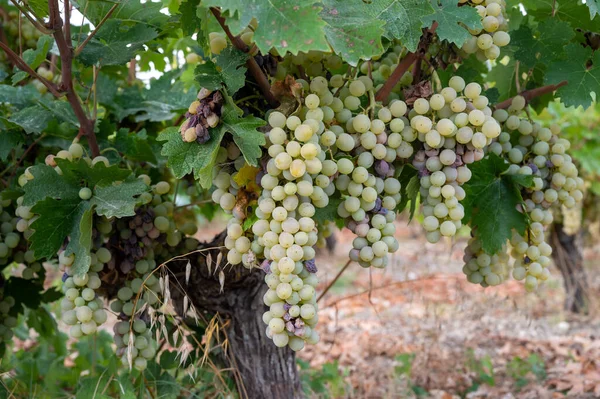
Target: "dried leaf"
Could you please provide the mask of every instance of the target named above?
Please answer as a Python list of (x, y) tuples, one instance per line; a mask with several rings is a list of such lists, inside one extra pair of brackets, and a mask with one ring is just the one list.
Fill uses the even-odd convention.
[(187, 284), (188, 286), (191, 273), (191, 263), (188, 259), (187, 265), (186, 263), (185, 274), (185, 278), (186, 286)]
[(225, 281), (225, 275), (222, 269), (219, 273), (220, 293), (221, 292), (222, 294), (223, 290)]

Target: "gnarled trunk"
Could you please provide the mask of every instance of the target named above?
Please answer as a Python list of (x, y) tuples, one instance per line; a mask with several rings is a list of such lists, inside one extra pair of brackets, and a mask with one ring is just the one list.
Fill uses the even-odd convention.
[(581, 231), (574, 235), (570, 235), (566, 233), (562, 224), (554, 222), (552, 226), (551, 238), (554, 249), (552, 256), (563, 277), (566, 294), (565, 309), (571, 312), (578, 313), (588, 313), (588, 292), (587, 277), (583, 265), (583, 257), (581, 245)]
[[(226, 253), (223, 249), (224, 234), (219, 234), (213, 242), (204, 244), (203, 248), (216, 248), (189, 255), (192, 266), (186, 292), (189, 299), (198, 311), (207, 311), (214, 314), (218, 313), (221, 318), (230, 322), (226, 331), (229, 344), (227, 356), (231, 367), (238, 370), (239, 376), (238, 388), (242, 398), (257, 399), (294, 399), (303, 397), (294, 352), (287, 348), (277, 348), (265, 334), (266, 327), (262, 320), (262, 315), (267, 309), (262, 298), (267, 288), (263, 281), (264, 273), (259, 269), (248, 270), (240, 265), (232, 267), (226, 263)], [(171, 293), (177, 309), (181, 314), (182, 293), (173, 286)], [(179, 262), (170, 269), (180, 276), (185, 275), (185, 262)], [(220, 250), (223, 255), (219, 266), (215, 264)], [(208, 260), (212, 265), (206, 265)]]

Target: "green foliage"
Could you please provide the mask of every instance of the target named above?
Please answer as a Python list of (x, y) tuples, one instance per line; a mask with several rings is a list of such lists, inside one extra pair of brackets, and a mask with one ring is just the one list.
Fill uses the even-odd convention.
[(373, 15), (364, 12), (365, 4), (360, 0), (329, 0), (324, 2), (324, 7), (320, 15), (327, 24), (325, 28), (325, 35), (334, 52), (344, 59), (351, 65), (356, 66), (361, 59), (369, 59), (384, 52), (381, 42), (383, 21)]
[(421, 27), (423, 26), (425, 17), (433, 13), (433, 9), (429, 0), (384, 0), (372, 2), (366, 10), (371, 15), (377, 19), (385, 21), (384, 32), (384, 36), (390, 40), (397, 39), (401, 41), (409, 51), (416, 51), (421, 35)]
[(328, 46), (324, 36), (325, 23), (319, 16), (319, 8), (315, 0), (302, 0), (291, 3), (285, 0), (273, 0), (269, 1), (263, 0), (208, 0), (201, 3), (206, 7), (219, 7), (228, 12), (228, 25), (234, 35), (241, 33), (250, 23), (253, 18), (264, 23), (260, 23), (255, 33), (254, 39), (259, 50), (265, 53), (274, 48), (280, 53), (290, 52), (295, 54), (299, 51), (307, 51), (311, 50), (328, 51)]
[(575, 34), (568, 23), (555, 19), (548, 19), (539, 24), (535, 32), (527, 25), (522, 26), (515, 32), (511, 36), (512, 47), (516, 49), (515, 54), (515, 59), (519, 61), (523, 67), (529, 69), (534, 67), (538, 64), (547, 65), (552, 62), (565, 58), (565, 47), (573, 38)]
[[(595, 94), (597, 99), (600, 95), (600, 51), (593, 52), (588, 48), (584, 48), (575, 44), (570, 44), (566, 49), (566, 59), (562, 61), (557, 61), (549, 65), (549, 71), (547, 72), (545, 82), (549, 84), (556, 84), (565, 80), (569, 83), (565, 86), (557, 89), (557, 95), (566, 106), (582, 106), (587, 109), (592, 103), (592, 98), (591, 93)], [(590, 60), (592, 65), (588, 67)]]
[(481, 19), (474, 8), (470, 7), (458, 7), (458, 3), (453, 0), (437, 0), (432, 1), (435, 12), (431, 15), (423, 17), (423, 27), (429, 27), (435, 22), (439, 23), (436, 32), (440, 39), (445, 40), (458, 46), (462, 46), (467, 39), (471, 36), (466, 27), (473, 29), (482, 29)]
[(335, 398), (348, 396), (351, 388), (344, 378), (348, 376), (348, 369), (340, 372), (338, 362), (328, 363), (323, 364), (320, 369), (311, 368), (309, 364), (303, 360), (297, 359), (300, 369), (300, 375), (303, 391), (308, 395), (319, 395), (326, 398)]
[[(50, 36), (42, 36), (38, 41), (35, 49), (29, 49), (23, 52), (23, 60), (33, 69), (38, 68), (46, 58), (46, 56), (52, 45), (54, 41)], [(19, 71), (12, 76), (12, 84), (15, 85), (22, 81), (29, 76), (25, 71)]]
[(517, 206), (523, 202), (520, 192), (520, 188), (532, 186), (532, 176), (518, 175), (509, 175), (505, 173), (510, 166), (504, 160), (492, 153), (472, 166), (473, 177), (465, 186), (467, 196), (464, 202), (465, 210), (465, 222), (470, 222), (474, 229), (474, 235), (482, 241), (484, 251), (490, 254), (496, 254), (511, 236), (513, 229), (523, 235), (527, 225), (522, 213), (517, 210)]
[(492, 361), (490, 355), (483, 356), (480, 360), (476, 357), (473, 349), (469, 349), (467, 352), (467, 367), (470, 372), (475, 374), (474, 381), (471, 387), (466, 392), (474, 392), (483, 384), (494, 387), (496, 383)]
[(226, 88), (230, 95), (234, 95), (245, 83), (245, 76), (246, 68), (244, 65), (248, 57), (248, 55), (232, 47), (228, 47), (220, 54), (216, 58), (216, 64), (209, 60), (203, 64), (198, 65), (195, 70), (195, 78), (199, 85), (210, 90), (216, 90)]
[(519, 357), (514, 357), (507, 365), (507, 372), (509, 376), (515, 380), (516, 389), (522, 388), (530, 382), (530, 374), (532, 374), (538, 382), (545, 380), (547, 376), (544, 360), (535, 354), (532, 354), (523, 359)]

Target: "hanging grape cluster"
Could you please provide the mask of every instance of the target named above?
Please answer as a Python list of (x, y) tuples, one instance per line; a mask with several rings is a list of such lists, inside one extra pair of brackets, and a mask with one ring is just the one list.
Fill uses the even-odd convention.
[(510, 36), (507, 32), (508, 26), (506, 15), (506, 0), (459, 0), (459, 4), (466, 4), (475, 8), (481, 18), (482, 29), (468, 29), (472, 35), (461, 48), (466, 54), (475, 54), (477, 58), (483, 61), (487, 59), (491, 60), (495, 60), (500, 56), (501, 48), (510, 44)]

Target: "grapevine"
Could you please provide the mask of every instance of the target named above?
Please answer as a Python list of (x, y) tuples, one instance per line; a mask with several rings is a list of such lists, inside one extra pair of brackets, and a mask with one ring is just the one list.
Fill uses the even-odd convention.
[[(514, 7), (503, 0), (440, 0), (405, 9), (406, 16), (371, 2), (277, 3), (257, 0), (247, 7), (216, 0), (170, 4), (164, 9), (149, 3), (144, 13), (136, 14), (141, 5), (82, 6), (51, 0), (43, 6), (18, 2), (0, 9), (1, 86), (0, 95), (0, 265), (5, 270), (0, 286), (0, 342), (4, 351), (27, 308), (58, 299), (58, 314), (73, 340), (82, 340), (112, 326), (116, 355), (124, 367), (143, 372), (176, 340), (167, 323), (191, 342), (192, 330), (185, 323), (211, 317), (233, 331), (233, 345), (239, 344), (239, 313), (254, 312), (270, 345), (285, 354), (319, 343), (319, 299), (321, 266), (316, 252), (338, 228), (353, 233), (347, 259), (364, 268), (384, 269), (403, 245), (396, 232), (399, 214), (421, 223), (424, 237), (431, 244), (467, 239), (462, 270), (468, 282), (490, 288), (512, 280), (522, 281), (525, 291), (537, 291), (551, 276), (553, 248), (547, 240), (558, 209), (579, 209), (588, 188), (580, 173), (576, 149), (553, 120), (541, 118), (550, 101), (586, 108), (600, 95), (598, 47), (590, 39), (596, 20), (592, 2), (572, 6), (590, 13), (590, 21), (559, 4)], [(224, 231), (207, 243), (197, 240), (211, 218), (224, 222)], [(71, 16), (72, 6), (86, 17), (76, 34)], [(57, 290), (44, 281), (56, 271), (63, 275)], [(163, 69), (157, 80), (138, 73)], [(232, 292), (249, 296), (243, 300), (231, 300)], [(237, 355), (222, 344), (224, 358)]]

